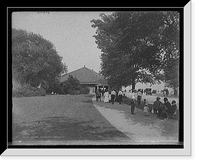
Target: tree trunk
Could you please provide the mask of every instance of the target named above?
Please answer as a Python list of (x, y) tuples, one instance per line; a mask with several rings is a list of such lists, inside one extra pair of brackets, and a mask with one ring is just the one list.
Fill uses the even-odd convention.
[(135, 89), (135, 84), (136, 86), (135, 82), (135, 78), (133, 78), (132, 81), (132, 93)]

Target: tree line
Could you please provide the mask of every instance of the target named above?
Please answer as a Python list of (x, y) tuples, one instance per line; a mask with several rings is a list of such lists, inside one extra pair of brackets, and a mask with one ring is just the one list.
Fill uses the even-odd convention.
[(91, 19), (92, 27), (96, 29), (96, 33), (94, 36), (99, 49), (101, 50), (101, 72), (108, 80), (109, 84), (117, 88), (124, 86), (131, 85), (134, 91), (136, 82), (150, 83), (154, 84), (154, 83), (162, 81), (166, 82), (171, 87), (177, 89), (179, 85), (179, 59), (180, 55), (179, 46), (180, 16), (178, 12), (174, 11), (135, 11), (131, 12), (115, 12), (109, 15), (100, 14), (100, 19)]

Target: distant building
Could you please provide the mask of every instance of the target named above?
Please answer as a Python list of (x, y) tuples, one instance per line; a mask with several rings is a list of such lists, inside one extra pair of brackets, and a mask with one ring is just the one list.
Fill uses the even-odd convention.
[[(135, 88), (136, 90), (141, 89), (145, 90), (147, 88), (151, 88), (152, 92), (154, 90), (156, 90), (156, 93), (163, 93), (163, 91), (165, 87), (167, 84), (163, 82), (162, 82), (159, 84), (142, 83), (140, 83), (139, 81), (135, 86)], [(132, 90), (132, 85), (125, 87), (122, 88), (123, 92), (125, 89), (127, 92), (131, 92)], [(168, 87), (167, 87), (169, 91), (169, 93), (170, 95), (174, 93), (174, 90), (172, 88)]]
[(100, 89), (101, 88), (105, 88), (109, 89), (108, 88), (107, 80), (100, 74), (84, 66), (84, 67), (81, 68), (74, 71), (73, 71), (61, 76), (60, 78), (60, 82), (63, 82), (67, 80), (69, 76), (70, 75), (71, 75), (76, 78), (80, 81), (80, 84), (88, 86), (89, 90), (90, 88), (90, 93), (95, 93), (95, 91)]

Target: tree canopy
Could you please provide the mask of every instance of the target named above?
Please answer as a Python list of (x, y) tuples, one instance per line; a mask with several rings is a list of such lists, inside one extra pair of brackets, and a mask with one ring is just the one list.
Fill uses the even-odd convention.
[(12, 70), (13, 78), (18, 82), (21, 84), (29, 84), (34, 87), (36, 87), (42, 82), (47, 82), (45, 83), (49, 85), (47, 86), (53, 86), (51, 85), (55, 84), (56, 78), (58, 76), (64, 71), (66, 71), (66, 67), (62, 62), (62, 57), (59, 56), (55, 49), (54, 45), (49, 41), (43, 38), (42, 36), (23, 30), (12, 29)]
[(169, 67), (170, 61), (179, 59), (179, 13), (171, 11), (138, 11), (136, 12), (115, 12), (110, 15), (100, 14), (101, 19), (91, 20), (93, 28), (96, 28), (96, 35), (94, 35), (99, 49), (101, 49), (101, 73), (107, 78), (110, 85), (115, 86), (128, 85), (132, 84), (134, 90), (136, 82), (145, 82), (155, 83), (156, 81), (163, 80), (168, 73), (164, 71), (172, 72), (168, 69)]

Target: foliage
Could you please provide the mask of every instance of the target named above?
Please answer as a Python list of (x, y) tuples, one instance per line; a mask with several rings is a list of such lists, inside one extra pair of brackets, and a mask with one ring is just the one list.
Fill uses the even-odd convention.
[(14, 89), (13, 88), (12, 95), (14, 97), (24, 97), (39, 96), (45, 96), (46, 94), (46, 90), (42, 88), (38, 88), (30, 86), (29, 84), (25, 84), (22, 86), (20, 86)]
[(68, 79), (60, 84), (61, 90), (63, 94), (77, 94), (75, 93), (79, 94), (78, 93), (74, 91), (80, 91), (80, 84), (79, 80), (71, 75), (69, 75)]
[(167, 86), (174, 88), (174, 95), (177, 95), (177, 89), (179, 86), (179, 60), (177, 59), (171, 59), (167, 66), (165, 68), (165, 72), (164, 72), (167, 84), (169, 85)]
[(89, 89), (87, 86), (82, 85), (80, 90), (80, 94), (88, 94), (90, 90)]
[(81, 94), (88, 94), (89, 92), (89, 88), (87, 86), (83, 85), (80, 84), (79, 80), (71, 75), (69, 75), (68, 79), (60, 84), (60, 92), (57, 93), (66, 94), (76, 95)]
[(24, 84), (29, 84), (33, 87), (35, 87), (39, 86), (42, 82), (46, 82), (47, 86), (45, 87), (52, 86), (55, 82), (55, 78), (60, 75), (63, 71), (66, 71), (66, 66), (62, 63), (62, 59), (57, 53), (53, 44), (49, 41), (45, 39), (41, 36), (33, 33), (22, 30), (12, 29), (12, 71), (13, 79), (23, 85)]
[(92, 27), (97, 28), (95, 37), (98, 48), (102, 51), (101, 58), (102, 62), (101, 64), (102, 74), (107, 78), (110, 85), (114, 86), (129, 85), (132, 83), (134, 90), (135, 83), (140, 82), (147, 82), (154, 83), (165, 78), (163, 74), (164, 68), (166, 68), (170, 59), (175, 55), (179, 57), (179, 12), (161, 12), (163, 11), (151, 12), (148, 11), (144, 12), (115, 12), (110, 15), (100, 14), (101, 19), (92, 20)]

